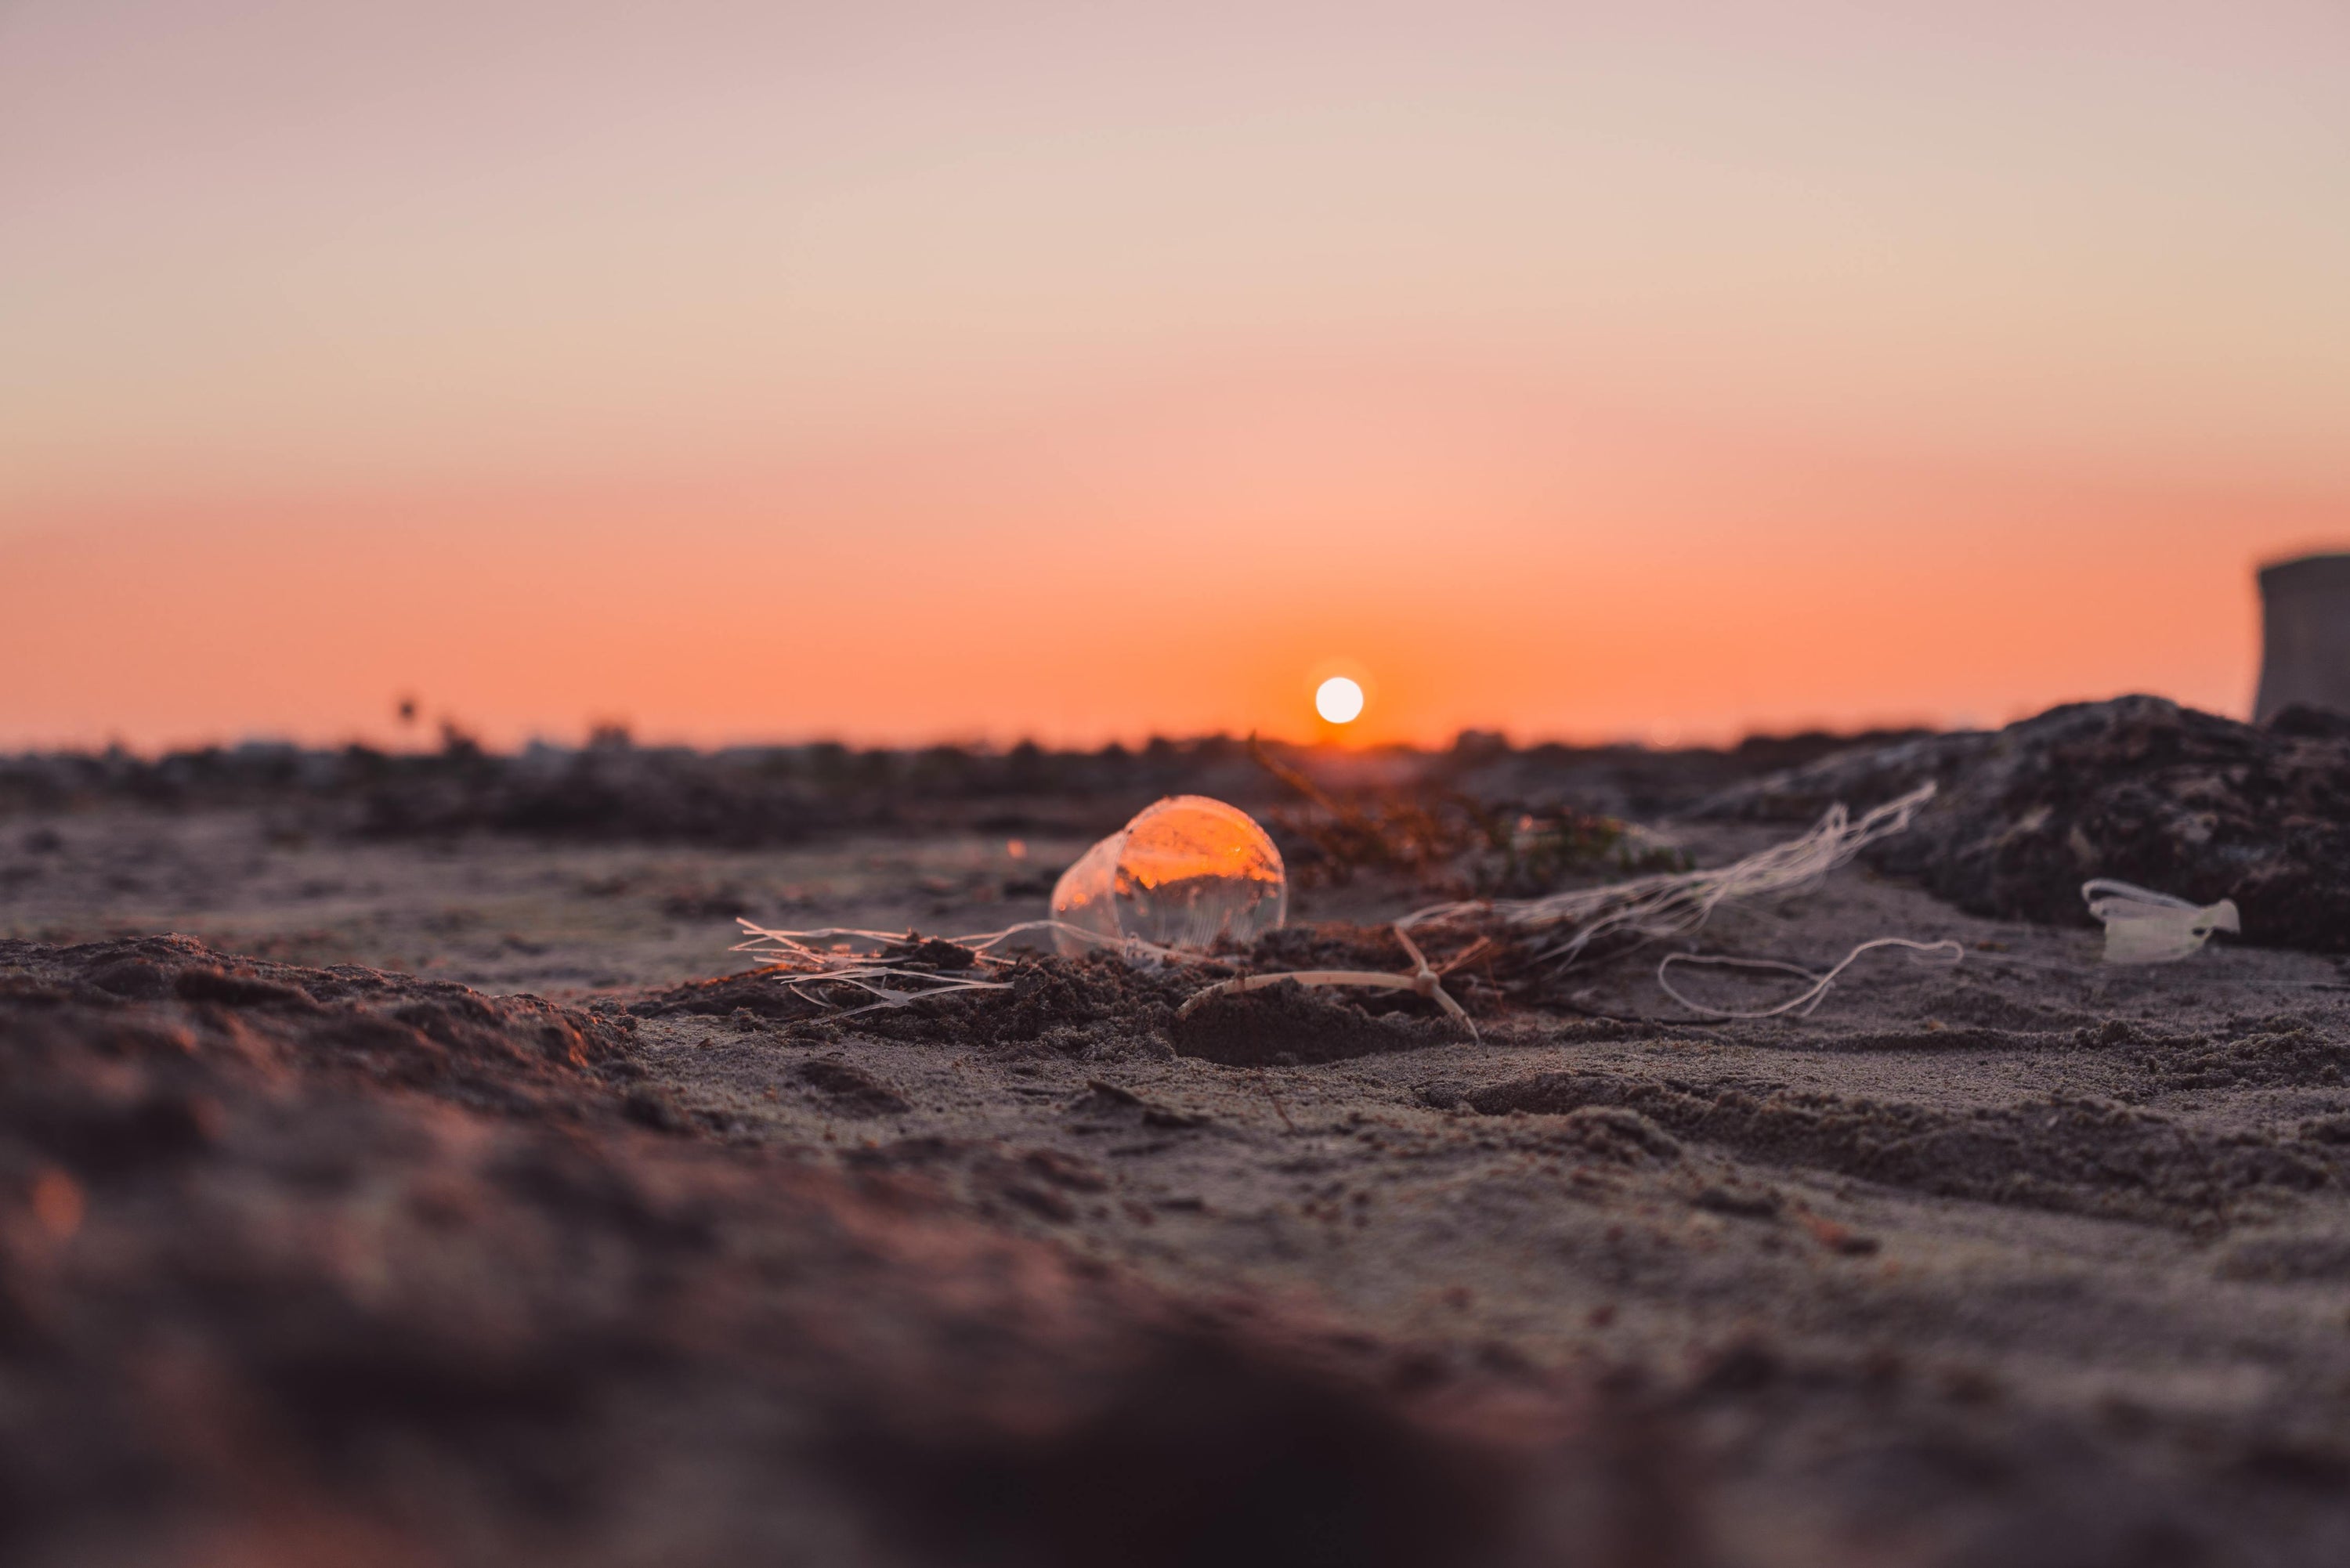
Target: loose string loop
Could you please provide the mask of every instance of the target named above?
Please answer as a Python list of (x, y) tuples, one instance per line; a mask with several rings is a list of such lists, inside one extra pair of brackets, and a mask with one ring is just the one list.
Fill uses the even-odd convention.
[[(1946, 955), (1948, 964), (1955, 965), (1963, 961), (1965, 950), (1959, 941), (1948, 940), (1929, 943), (1885, 936), (1859, 944), (1826, 973), (1816, 975), (1802, 966), (1783, 961), (1677, 953), (1666, 955), (1658, 965), (1657, 979), (1659, 987), (1682, 1006), (1700, 1014), (1728, 1020), (1762, 1020), (1792, 1013), (1806, 1017), (1823, 1002), (1837, 978), (1863, 955), (1877, 949), (1898, 947), (1911, 950), (1913, 961), (1930, 961), (1930, 955)], [(1773, 1008), (1749, 1011), (1725, 1010), (1694, 1001), (1673, 986), (1667, 974), (1673, 963), (1774, 971), (1790, 974), (1813, 981), (1803, 993)]]

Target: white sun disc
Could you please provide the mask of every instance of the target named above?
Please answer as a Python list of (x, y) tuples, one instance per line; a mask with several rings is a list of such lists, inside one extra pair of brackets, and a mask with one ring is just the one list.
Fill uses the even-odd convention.
[(1335, 676), (1322, 682), (1315, 694), (1315, 710), (1324, 720), (1337, 724), (1350, 723), (1360, 715), (1365, 705), (1365, 694), (1359, 682), (1344, 676)]

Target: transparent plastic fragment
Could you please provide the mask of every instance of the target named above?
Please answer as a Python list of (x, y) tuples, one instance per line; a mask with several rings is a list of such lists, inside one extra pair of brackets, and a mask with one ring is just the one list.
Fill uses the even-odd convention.
[(2208, 906), (2196, 906), (2182, 898), (2113, 879), (2100, 878), (2085, 883), (2081, 891), (2092, 915), (2106, 929), (2104, 961), (2112, 964), (2139, 964), (2175, 961), (2189, 956), (2203, 947), (2215, 930), (2241, 933), (2241, 919), (2236, 906), (2230, 898)]
[[(1061, 952), (1072, 956), (1101, 945), (1116, 945), (1123, 937), (1114, 894), (1118, 862), (1128, 840), (1126, 828), (1097, 841), (1056, 880), (1051, 903), (1054, 919), (1077, 929), (1055, 931), (1055, 944)], [(1091, 933), (1100, 940), (1089, 942), (1083, 933)]]
[(1167, 948), (1203, 952), (1223, 937), (1243, 944), (1284, 923), (1286, 912), (1286, 876), (1278, 850), (1260, 826), (1243, 811), (1206, 796), (1186, 795), (1164, 798), (1136, 815), (1124, 828), (1096, 844), (1059, 878), (1052, 898), (1053, 917), (1066, 928), (1055, 931), (1057, 948), (1071, 956), (1132, 939)]

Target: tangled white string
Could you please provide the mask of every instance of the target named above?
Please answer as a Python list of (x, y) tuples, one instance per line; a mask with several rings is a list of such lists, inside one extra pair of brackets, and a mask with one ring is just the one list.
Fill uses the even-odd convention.
[(1599, 938), (1622, 935), (1644, 942), (1687, 934), (1703, 925), (1718, 907), (1726, 902), (1786, 892), (1809, 885), (1852, 860), (1866, 846), (1906, 829), (1937, 789), (1931, 782), (1854, 820), (1842, 804), (1834, 805), (1809, 833), (1722, 867), (1655, 876), (1536, 898), (1456, 902), (1417, 910), (1398, 924), (1405, 928), (1447, 923), (1500, 929), (1519, 937), (1557, 933), (1530, 955), (1534, 961), (1570, 966)]
[(780, 978), (794, 995), (817, 1008), (836, 1005), (803, 987), (845, 986), (876, 1000), (831, 1013), (837, 1019), (951, 993), (1009, 989), (1009, 982), (993, 978), (1012, 961), (993, 950), (1017, 934), (1045, 930), (1118, 952), (1129, 962), (1144, 968), (1199, 958), (1135, 938), (1115, 938), (1055, 919), (1024, 921), (993, 931), (938, 939), (974, 955), (971, 970), (907, 967), (906, 952), (926, 940), (913, 933), (841, 928), (788, 930), (772, 929), (738, 919), (750, 937), (729, 950), (751, 953), (788, 972)]
[(1466, 1028), (1473, 1041), (1481, 1038), (1473, 1019), (1442, 986), (1441, 978), (1488, 945), (1484, 939), (1439, 969), (1432, 964), (1400, 924), (1393, 930), (1414, 967), (1409, 973), (1338, 970), (1295, 971), (1240, 976), (1210, 986), (1190, 996), (1178, 1009), (1178, 1017), (1187, 1016), (1210, 999), (1218, 995), (1237, 994), (1289, 981), (1304, 986), (1356, 986), (1409, 991), (1436, 1002), (1444, 1012)]
[[(1704, 1015), (1729, 1020), (1760, 1020), (1789, 1014), (1808, 1017), (1825, 998), (1838, 977), (1866, 952), (1890, 946), (1910, 950), (1913, 962), (1939, 959), (1953, 966), (1963, 960), (1965, 950), (1960, 942), (1949, 940), (1929, 943), (1888, 937), (1860, 943), (1827, 972), (1816, 975), (1801, 966), (1782, 961), (1673, 953), (1660, 960), (1657, 971), (1658, 985), (1684, 1008)], [(1667, 976), (1669, 967), (1676, 963), (1783, 972), (1813, 981), (1809, 988), (1791, 1000), (1771, 1008), (1748, 1011), (1721, 1009), (1694, 1000), (1677, 989)]]
[[(1293, 980), (1306, 985), (1369, 986), (1416, 992), (1475, 1034), (1475, 1025), (1440, 980), (1486, 946), (1492, 933), (1438, 969), (1409, 935), (1415, 927), (1445, 924), (1498, 927), (1503, 938), (1559, 934), (1530, 956), (1571, 966), (1598, 938), (1622, 933), (1642, 942), (1685, 934), (1702, 926), (1721, 903), (1797, 889), (1847, 863), (1867, 845), (1905, 829), (1936, 790), (1929, 783), (1854, 820), (1839, 803), (1809, 833), (1721, 868), (1657, 876), (1531, 899), (1457, 902), (1419, 909), (1393, 927), (1413, 964), (1409, 972), (1312, 971), (1240, 976), (1206, 988), (1185, 1002), (1186, 1013), (1211, 996), (1240, 992)], [(1010, 964), (993, 950), (1016, 934), (1037, 930), (1120, 953), (1128, 962), (1149, 967), (1203, 962), (1202, 954), (1054, 919), (1030, 920), (993, 931), (942, 939), (975, 955), (970, 971), (907, 967), (906, 953), (921, 940), (910, 933), (838, 928), (777, 931), (741, 919), (750, 937), (733, 950), (755, 953), (791, 973), (785, 980), (794, 994), (817, 1007), (832, 1005), (802, 987), (847, 986), (875, 1000), (832, 1015), (842, 1017), (953, 992), (1008, 989), (1008, 982), (993, 978)], [(1833, 981), (1860, 953), (1873, 947), (1956, 948), (1956, 943), (1919, 944), (1882, 938), (1857, 950), (1824, 978), (1776, 961), (1703, 960), (1671, 954), (1659, 968), (1659, 982), (1686, 1006), (1723, 1017), (1765, 1017), (1816, 1006)], [(1778, 968), (1814, 981), (1813, 988), (1783, 1007), (1750, 1014), (1721, 1012), (1687, 1001), (1663, 981), (1663, 969), (1674, 961), (1721, 962)]]
[[(1841, 803), (1832, 807), (1810, 833), (1721, 869), (1658, 876), (1534, 899), (1457, 902), (1415, 911), (1393, 926), (1414, 967), (1402, 975), (1348, 971), (1307, 971), (1253, 975), (1222, 981), (1191, 997), (1180, 1011), (1187, 1013), (1211, 996), (1240, 992), (1288, 981), (1309, 986), (1372, 986), (1417, 992), (1476, 1034), (1475, 1023), (1439, 981), (1491, 942), (1490, 935), (1439, 969), (1430, 964), (1409, 933), (1416, 925), (1500, 926), (1506, 935), (1522, 936), (1572, 928), (1532, 955), (1534, 961), (1571, 965), (1596, 939), (1619, 931), (1644, 942), (1696, 929), (1721, 902), (1785, 891), (1807, 885), (1851, 860), (1866, 845), (1906, 828), (1936, 789), (1930, 783), (1853, 821)], [(1818, 1005), (1837, 975), (1867, 948), (1896, 944), (1959, 951), (1955, 943), (1921, 944), (1885, 938), (1856, 950), (1825, 978), (1777, 961), (1695, 960), (1674, 954), (1665, 961), (1719, 962), (1785, 970), (1814, 982), (1811, 990), (1783, 1007), (1749, 1014), (1724, 1012), (1689, 1002), (1658, 973), (1666, 991), (1692, 1010), (1724, 1017), (1764, 1017)]]

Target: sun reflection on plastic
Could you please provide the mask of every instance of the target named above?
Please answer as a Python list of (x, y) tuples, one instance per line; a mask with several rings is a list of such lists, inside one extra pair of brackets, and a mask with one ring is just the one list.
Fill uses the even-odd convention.
[(1129, 936), (1165, 947), (1206, 950), (1223, 936), (1243, 944), (1286, 919), (1286, 875), (1278, 849), (1258, 824), (1240, 809), (1208, 797), (1187, 795), (1160, 800), (1134, 817), (1126, 828), (1095, 845), (1060, 877), (1053, 894), (1054, 919), (1095, 934), (1096, 940), (1074, 931), (1056, 932), (1056, 946), (1072, 957)]

